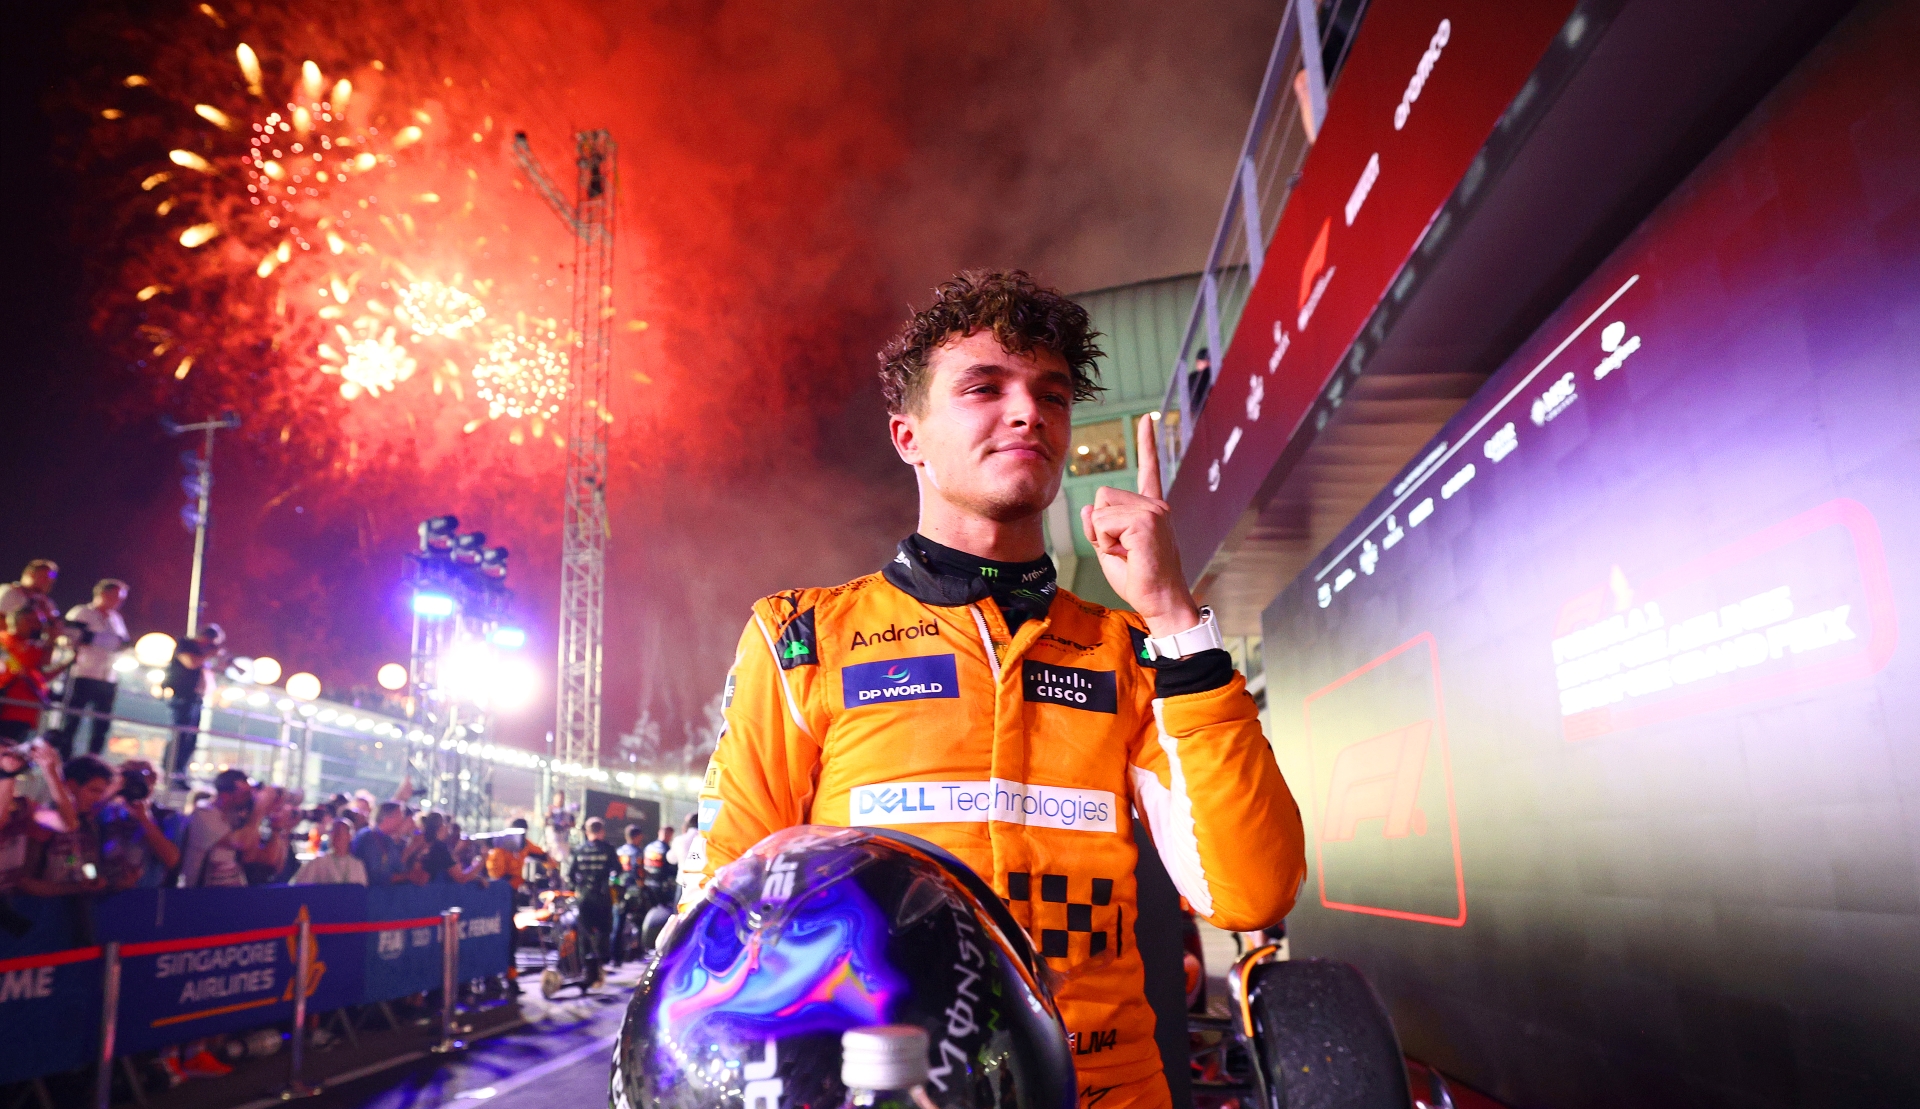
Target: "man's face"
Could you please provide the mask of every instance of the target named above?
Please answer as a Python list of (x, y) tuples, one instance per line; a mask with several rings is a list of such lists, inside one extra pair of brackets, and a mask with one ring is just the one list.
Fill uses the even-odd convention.
[(662, 842), (671, 843), (674, 835), (674, 830), (670, 827), (663, 827), (660, 832), (660, 838)]
[(379, 830), (391, 837), (400, 835), (408, 823), (406, 813), (402, 810), (394, 812), (382, 819), (378, 823)]
[(49, 592), (57, 577), (57, 570), (44, 567), (36, 567), (22, 574), (22, 584), (31, 590), (42, 593)]
[(340, 820), (334, 823), (330, 832), (330, 842), (332, 852), (337, 855), (344, 855), (350, 852), (353, 833), (353, 827), (348, 821)]
[(113, 778), (97, 778), (80, 785), (75, 791), (75, 805), (81, 812), (96, 812), (114, 792), (116, 783)]
[(232, 812), (240, 812), (251, 808), (253, 800), (253, 791), (251, 783), (243, 780), (234, 784), (233, 788), (219, 795), (219, 801), (222, 807)]
[(1072, 379), (1064, 359), (1048, 351), (1011, 354), (988, 332), (978, 332), (940, 344), (929, 357), (927, 392), (922, 411), (891, 417), (890, 429), (901, 457), (921, 471), (923, 495), (937, 496), (966, 513), (1002, 523), (1042, 513), (1058, 491), (1071, 435)]
[(103, 611), (113, 611), (119, 609), (125, 600), (126, 595), (125, 591), (117, 588), (111, 588), (98, 592), (95, 596), (95, 606)]

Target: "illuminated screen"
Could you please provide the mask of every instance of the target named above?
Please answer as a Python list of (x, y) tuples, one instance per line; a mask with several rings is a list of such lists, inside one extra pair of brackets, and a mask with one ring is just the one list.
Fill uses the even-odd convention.
[(1911, 3), (1845, 23), (1615, 252), (1263, 616), (1275, 743), (1308, 825), (1310, 876), (1290, 923), (1294, 953), (1353, 961), (1383, 993), (1409, 1052), (1515, 1105), (1920, 1104), (1920, 576), (1920, 70), (1904, 52), (1920, 35)]

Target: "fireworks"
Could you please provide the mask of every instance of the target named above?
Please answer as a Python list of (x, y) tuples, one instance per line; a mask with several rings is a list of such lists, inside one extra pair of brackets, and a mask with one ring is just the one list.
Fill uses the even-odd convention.
[(488, 315), (479, 299), (455, 286), (435, 281), (413, 281), (396, 289), (397, 304), (394, 310), (395, 317), (415, 334), (424, 337), (455, 338), (479, 325)]
[(478, 396), (487, 402), (490, 418), (531, 418), (542, 423), (553, 418), (566, 395), (568, 380), (568, 360), (555, 320), (525, 321), (520, 329), (502, 332), (492, 343), (472, 371)]
[(414, 374), (418, 363), (405, 346), (396, 341), (396, 331), (390, 326), (380, 330), (370, 319), (362, 318), (357, 324), (356, 333), (343, 326), (334, 328), (342, 344), (340, 351), (325, 343), (320, 346), (321, 356), (329, 362), (328, 371), (343, 377), (339, 392), (350, 401), (364, 394), (377, 397), (382, 391), (391, 391)]

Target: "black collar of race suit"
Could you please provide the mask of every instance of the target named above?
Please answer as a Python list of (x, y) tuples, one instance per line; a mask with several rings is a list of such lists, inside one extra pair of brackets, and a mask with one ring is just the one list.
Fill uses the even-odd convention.
[(885, 578), (897, 588), (925, 604), (941, 607), (960, 607), (993, 597), (1012, 627), (1028, 618), (1044, 618), (1057, 588), (1057, 574), (1050, 557), (1024, 562), (1004, 562), (982, 558), (935, 543), (916, 533), (901, 541), (896, 555), (882, 571)]

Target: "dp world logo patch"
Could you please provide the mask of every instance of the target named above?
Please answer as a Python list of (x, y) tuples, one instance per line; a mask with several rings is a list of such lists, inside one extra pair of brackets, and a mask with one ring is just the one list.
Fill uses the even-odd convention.
[(959, 697), (954, 655), (946, 654), (877, 661), (847, 666), (842, 672), (844, 706), (849, 709), (866, 705), (897, 701)]

